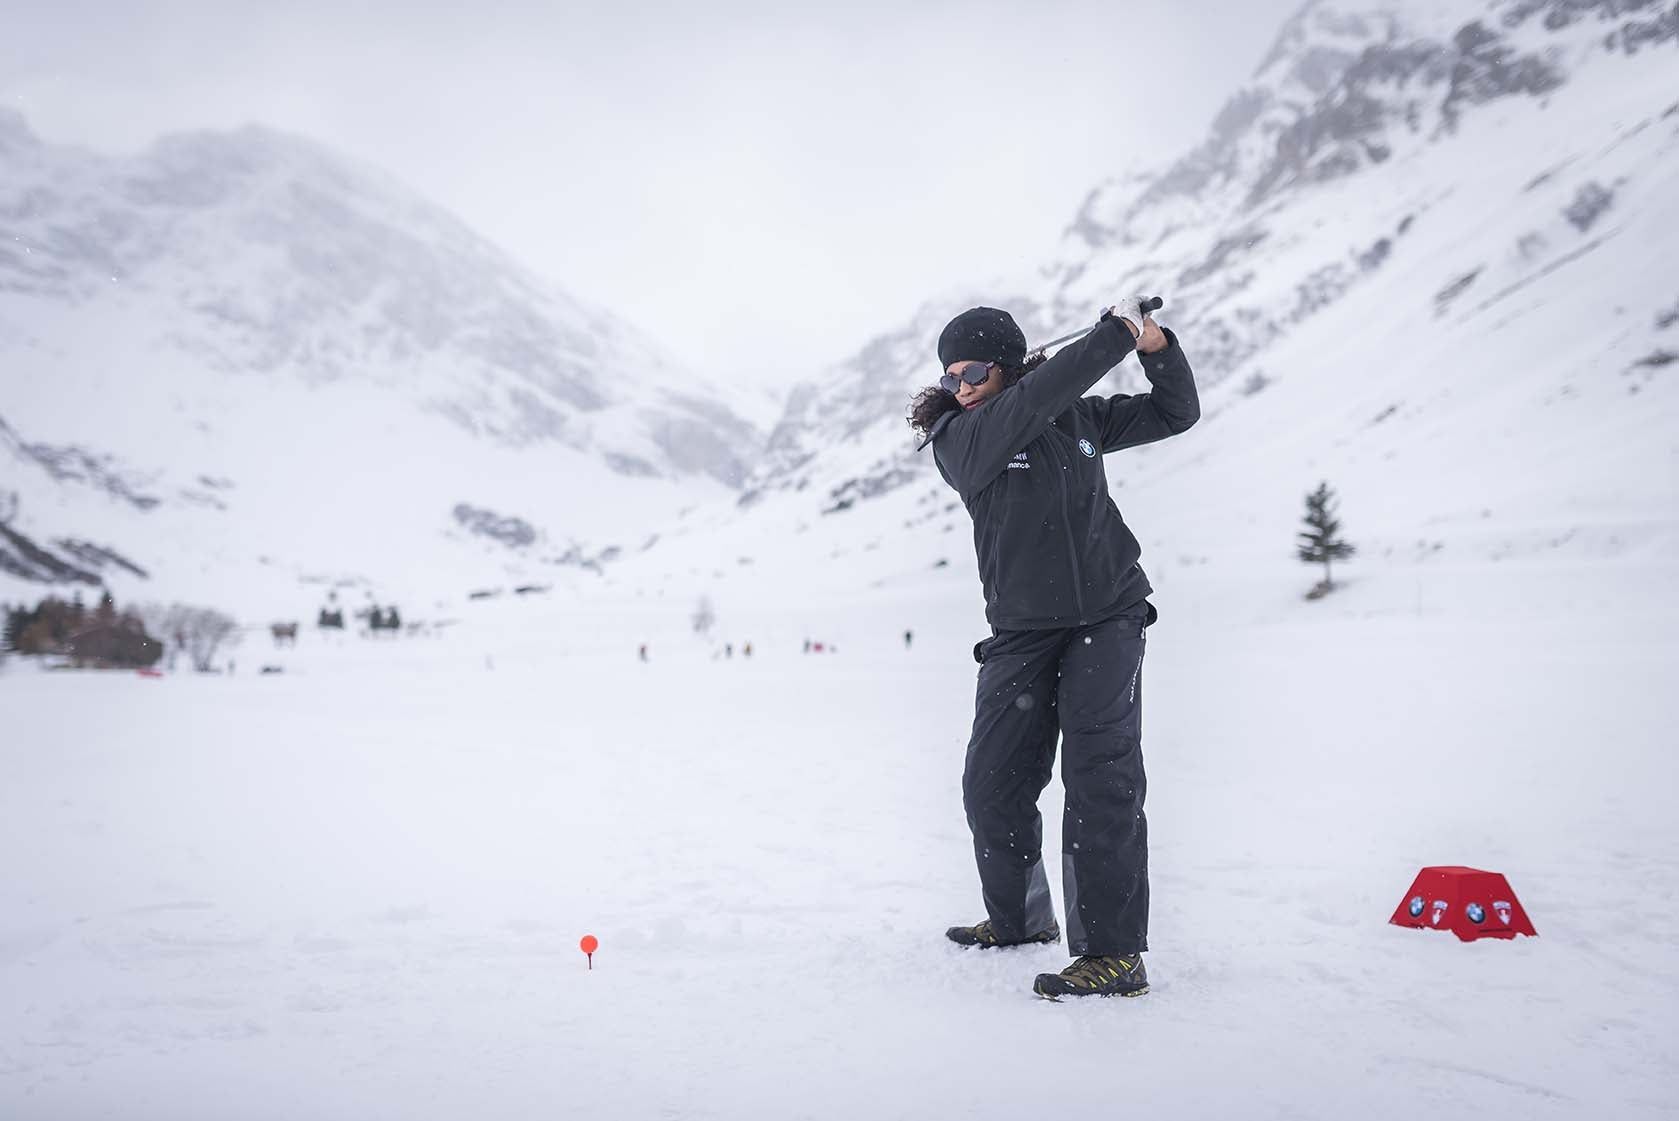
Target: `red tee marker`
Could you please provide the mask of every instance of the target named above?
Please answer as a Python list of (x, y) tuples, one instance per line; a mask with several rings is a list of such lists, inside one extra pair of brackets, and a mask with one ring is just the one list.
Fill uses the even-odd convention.
[(598, 940), (592, 935), (585, 935), (580, 942), (580, 949), (588, 956), (589, 964), (589, 969), (592, 970), (592, 955), (598, 948)]
[(1536, 931), (1503, 874), (1460, 866), (1423, 867), (1389, 921), (1395, 925), (1415, 928), (1451, 930), (1460, 940), (1471, 941), (1482, 938), (1512, 939), (1519, 935), (1535, 936)]

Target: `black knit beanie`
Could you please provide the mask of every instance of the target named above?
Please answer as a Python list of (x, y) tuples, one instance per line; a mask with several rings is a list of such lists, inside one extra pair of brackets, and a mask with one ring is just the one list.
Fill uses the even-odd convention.
[(951, 363), (958, 361), (985, 361), (1018, 367), (1024, 363), (1027, 345), (1023, 332), (1008, 313), (995, 308), (977, 307), (963, 312), (948, 323), (941, 333), (938, 343), (938, 356), (942, 367), (948, 369)]

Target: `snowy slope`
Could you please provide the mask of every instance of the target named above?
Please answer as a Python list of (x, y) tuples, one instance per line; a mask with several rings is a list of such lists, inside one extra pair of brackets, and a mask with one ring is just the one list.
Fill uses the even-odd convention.
[[(774, 563), (844, 588), (956, 580), (977, 592), (967, 520), (900, 419), (913, 391), (935, 377), (934, 339), (952, 313), (979, 301), (1009, 307), (1039, 340), (1073, 329), (1122, 292), (1159, 292), (1199, 376), (1205, 419), (1186, 436), (1108, 459), (1116, 499), (1144, 543), (1144, 565), (1163, 589), (1178, 570), (1221, 565), (1287, 598), (1308, 575), (1289, 558), (1302, 495), (1324, 477), (1339, 489), (1364, 571), (1412, 583), (1421, 564), (1504, 562), (1559, 552), (1578, 559), (1646, 558), (1670, 565), (1679, 553), (1679, 285), (1670, 261), (1679, 205), (1679, 14), (1672, 4), (1503, 2), (1369, 8), (1312, 3), (1288, 23), (1252, 81), (1233, 96), (1203, 142), (1161, 171), (1122, 177), (1095, 190), (1070, 225), (1058, 256), (1039, 274), (940, 298), (799, 393), (771, 436), (771, 455), (739, 504), (690, 516), (686, 549), (648, 553), (637, 581), (751, 591)], [(1098, 392), (1143, 389), (1135, 363), (1126, 363)]]
[[(278, 585), (331, 573), (410, 590), (437, 566), (440, 585), (506, 560), (534, 572), (550, 559), (639, 544), (640, 522), (739, 485), (764, 420), (762, 404), (673, 363), (631, 327), (536, 278), (452, 217), (383, 176), (306, 141), (266, 129), (169, 136), (134, 157), (105, 157), (42, 142), (10, 110), (0, 115), (0, 452), (7, 457), (0, 488), (18, 497), (12, 527), (49, 551), (63, 538), (99, 539), (162, 579), (225, 602), (230, 589), (283, 569)], [(454, 512), (461, 505), (528, 522), (541, 539), (521, 551), (484, 544)]]

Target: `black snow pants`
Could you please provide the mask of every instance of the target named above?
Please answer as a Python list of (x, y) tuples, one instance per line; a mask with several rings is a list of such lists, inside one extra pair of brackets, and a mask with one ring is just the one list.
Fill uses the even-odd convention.
[(1013, 941), (1048, 928), (1055, 918), (1042, 858), (1042, 820), (1036, 803), (1051, 777), (1058, 732), (1062, 741), (1062, 773), (1066, 796), (1063, 824), (1062, 860), (1067, 940), (1073, 954), (1120, 955), (1147, 950), (1148, 908), (1146, 786), (1141, 745), (1142, 662), (1150, 607), (1142, 602), (1133, 611), (1095, 624), (1065, 629), (1003, 631), (981, 644), (975, 719), (963, 776), (964, 806), (972, 834), (988, 918), (1000, 940)]

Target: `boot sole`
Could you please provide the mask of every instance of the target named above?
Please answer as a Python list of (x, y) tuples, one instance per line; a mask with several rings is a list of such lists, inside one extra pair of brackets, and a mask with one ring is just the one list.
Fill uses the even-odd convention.
[(1059, 1003), (1063, 997), (1081, 998), (1091, 996), (1131, 998), (1139, 997), (1146, 994), (1151, 990), (1145, 986), (1135, 990), (1120, 992), (1102, 992), (1055, 994), (1042, 992), (1034, 988), (1034, 993), (1043, 999), (1053, 1002)]
[(949, 940), (952, 944), (961, 949), (1000, 950), (1015, 949), (1028, 946), (1041, 945), (1056, 945), (1061, 943), (1061, 938), (1050, 940), (1035, 940), (1013, 943), (966, 943)]
[(1009, 943), (981, 942), (967, 942), (959, 941), (946, 935), (947, 941), (961, 949), (1008, 949), (1036, 945), (1056, 945), (1062, 943), (1063, 937), (1058, 931), (1053, 938), (1032, 938), (1017, 942)]

